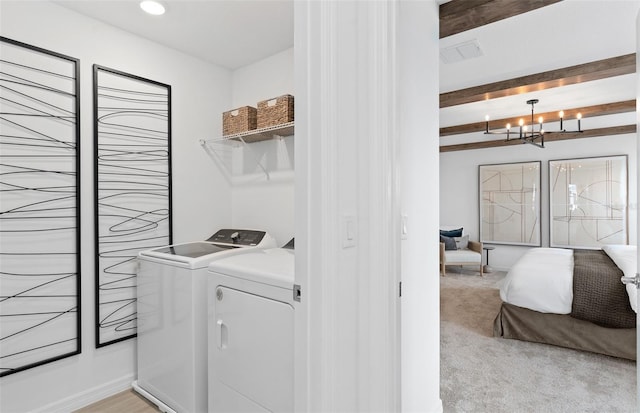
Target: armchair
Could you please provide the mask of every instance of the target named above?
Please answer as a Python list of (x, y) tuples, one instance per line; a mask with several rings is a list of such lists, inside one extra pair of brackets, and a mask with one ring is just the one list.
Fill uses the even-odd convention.
[(446, 265), (462, 265), (477, 266), (482, 277), (483, 275), (482, 255), (483, 247), (481, 242), (461, 240), (459, 238), (455, 238), (456, 242), (456, 249), (447, 249), (444, 242), (440, 242), (440, 272), (442, 276), (446, 276)]

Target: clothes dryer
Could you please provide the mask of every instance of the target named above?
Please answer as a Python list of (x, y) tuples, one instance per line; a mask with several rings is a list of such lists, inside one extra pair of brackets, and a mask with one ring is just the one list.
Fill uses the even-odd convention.
[(201, 413), (208, 411), (207, 402), (207, 267), (211, 262), (226, 257), (243, 254), (259, 248), (271, 248), (276, 246), (274, 239), (264, 231), (229, 229), (221, 229), (205, 241), (182, 243), (140, 252), (138, 257), (137, 296), (138, 331), (137, 336), (137, 359), (138, 375), (132, 386), (139, 393), (156, 405), (164, 412)]
[(275, 248), (249, 252), (240, 256), (226, 258), (212, 263), (209, 267), (208, 293), (209, 317), (208, 329), (209, 379), (209, 412), (292, 412), (294, 407), (294, 305), (299, 296), (298, 290), (294, 285), (294, 248)]

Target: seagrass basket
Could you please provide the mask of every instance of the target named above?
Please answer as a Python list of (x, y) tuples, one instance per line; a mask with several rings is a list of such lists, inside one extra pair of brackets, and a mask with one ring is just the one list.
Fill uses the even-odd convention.
[(257, 103), (257, 127), (261, 128), (278, 125), (291, 122), (294, 120), (294, 96), (286, 94), (275, 98), (261, 101)]
[(244, 132), (251, 130), (256, 129), (257, 125), (257, 109), (250, 106), (246, 106), (225, 112), (223, 112), (223, 135), (229, 135)]

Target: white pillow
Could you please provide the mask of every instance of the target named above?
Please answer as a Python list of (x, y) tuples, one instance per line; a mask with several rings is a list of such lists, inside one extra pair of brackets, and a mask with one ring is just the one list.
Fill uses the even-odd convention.
[[(637, 270), (637, 246), (633, 245), (606, 245), (601, 248), (608, 255), (627, 277), (634, 277)], [(638, 311), (638, 294), (636, 286), (633, 284), (627, 284), (626, 289), (632, 309), (637, 313)]]
[(467, 249), (468, 245), (469, 237), (469, 235), (465, 235), (461, 237), (454, 237), (454, 239), (456, 243), (457, 249)]

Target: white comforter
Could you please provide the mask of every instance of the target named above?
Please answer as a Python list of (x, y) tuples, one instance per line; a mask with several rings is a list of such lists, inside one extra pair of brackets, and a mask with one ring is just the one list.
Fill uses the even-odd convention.
[(545, 313), (569, 314), (571, 310), (573, 295), (572, 290), (573, 268), (573, 250), (553, 248), (534, 248), (525, 253), (512, 267), (503, 281), (500, 288), (500, 296), (503, 301), (517, 306)]
[[(536, 248), (528, 251), (510, 270), (500, 286), (500, 296), (503, 301), (521, 307), (545, 313), (567, 314), (571, 312), (573, 296), (572, 288), (573, 282), (573, 251), (569, 249), (549, 248)], [(627, 276), (633, 276), (636, 272), (636, 246), (618, 245), (602, 247), (603, 249)], [(627, 285), (627, 290), (631, 306), (637, 314), (637, 291), (635, 287)]]

